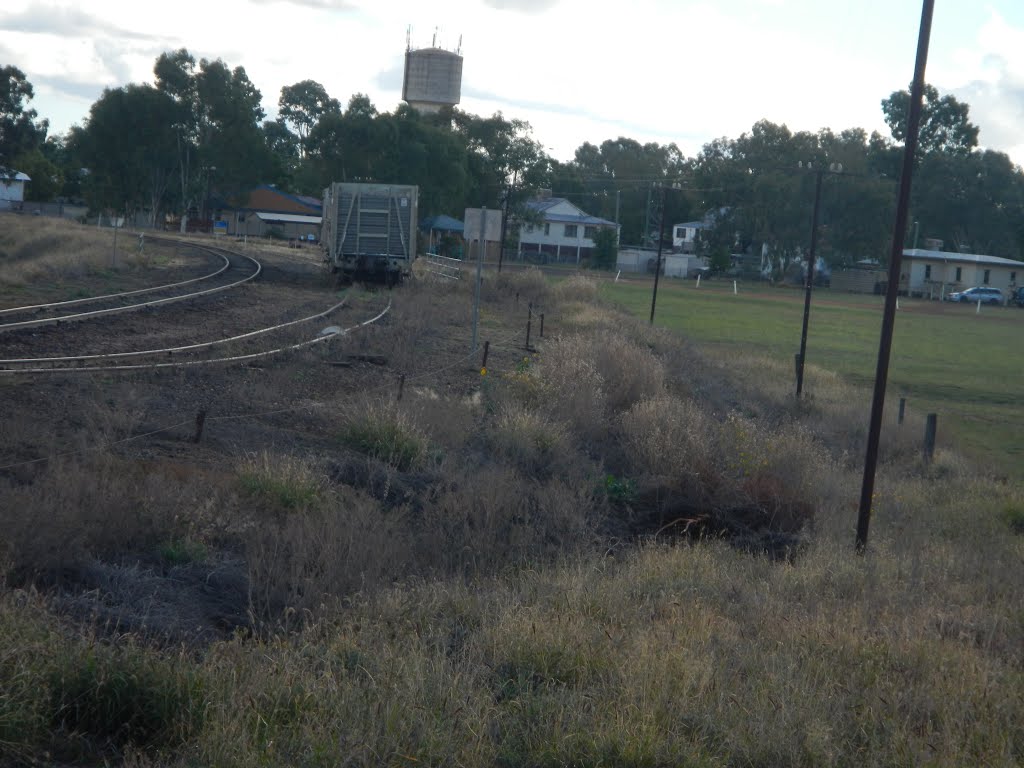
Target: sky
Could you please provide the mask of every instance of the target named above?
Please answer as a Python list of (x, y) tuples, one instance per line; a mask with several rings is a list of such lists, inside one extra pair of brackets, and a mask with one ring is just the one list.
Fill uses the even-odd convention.
[[(152, 66), (159, 53), (185, 47), (195, 56), (243, 67), (260, 92), (269, 118), (276, 117), (281, 86), (313, 78), (344, 105), (353, 93), (366, 93), (382, 113), (399, 105), (408, 29), (414, 47), (460, 48), (464, 57), (461, 110), (484, 116), (498, 112), (530, 122), (534, 137), (556, 160), (569, 161), (580, 144), (625, 136), (643, 142), (674, 143), (689, 157), (717, 137), (736, 138), (762, 118), (795, 130), (863, 128), (888, 134), (879, 103), (893, 91), (909, 87), (913, 72), (922, 2), (914, 0), (643, 0), (601, 3), (584, 0), (299, 0), (178, 0), (173, 4), (115, 0), (4, 0), (0, 12), (0, 66), (12, 64), (24, 71), (36, 90), (31, 106), (51, 121), (51, 134), (85, 122), (89, 109), (105, 88), (153, 81)], [(929, 83), (969, 104), (981, 146), (1005, 152), (1024, 166), (1024, 4), (1021, 0), (936, 0), (927, 74)]]

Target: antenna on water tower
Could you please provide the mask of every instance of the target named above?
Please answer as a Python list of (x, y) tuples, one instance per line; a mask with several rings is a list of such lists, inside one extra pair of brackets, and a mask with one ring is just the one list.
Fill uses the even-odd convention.
[(454, 52), (437, 48), (439, 27), (435, 27), (431, 48), (413, 49), (411, 43), (411, 32), (407, 34), (407, 46), (402, 97), (409, 105), (421, 112), (435, 113), (446, 107), (454, 106), (460, 102), (463, 59), (461, 55), (462, 36), (460, 35), (458, 49)]

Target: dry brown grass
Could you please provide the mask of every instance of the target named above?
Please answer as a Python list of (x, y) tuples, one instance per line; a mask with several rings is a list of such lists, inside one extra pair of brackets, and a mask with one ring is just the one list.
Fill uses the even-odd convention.
[(129, 232), (119, 232), (117, 261), (113, 261), (113, 231), (108, 229), (99, 230), (60, 219), (3, 215), (0, 230), (0, 283), (15, 287), (40, 281), (61, 281), (108, 269), (114, 264), (121, 267), (138, 263), (137, 236)]
[[(797, 565), (778, 565), (713, 543), (683, 547), (646, 546), (610, 559), (596, 555), (492, 579), (405, 583), (372, 596), (352, 598), (342, 612), (286, 636), (220, 642), (190, 666), (142, 649), (125, 650), (133, 666), (150, 657), (158, 690), (189, 691), (167, 715), (183, 725), (197, 708), (205, 713), (200, 725), (179, 732), (188, 740), (131, 745), (139, 765), (249, 765), (272, 753), (276, 762), (316, 765), (426, 763), (496, 764), (725, 765), (1014, 765), (1024, 758), (1021, 657), (1024, 629), (1016, 619), (1020, 583), (1014, 574), (1023, 539), (1007, 539), (988, 508), (958, 517), (951, 496), (992, 490), (939, 482), (908, 488), (899, 525), (880, 524), (870, 555), (853, 557), (848, 536), (817, 538)], [(6, 656), (20, 675), (0, 693), (0, 744), (8, 756), (44, 741), (51, 675), (91, 646), (54, 631), (52, 622), (9, 598), (0, 605), (0, 630), (7, 646), (33, 651)], [(479, 554), (451, 549), (448, 556), (470, 560)]]
[(555, 284), (551, 291), (552, 299), (560, 305), (575, 303), (586, 305), (592, 305), (598, 302), (598, 283), (596, 279), (583, 275), (575, 274)]
[[(1021, 619), (1022, 489), (981, 477), (949, 450), (924, 469), (909, 433), (888, 425), (869, 551), (853, 555), (864, 394), (812, 368), (813, 397), (796, 404), (788, 390), (789, 373), (761, 360), (710, 355), (576, 298), (557, 305), (557, 289), (545, 298), (563, 333), (540, 344), (539, 356), (497, 358), (487, 376), (453, 373), (408, 385), (401, 404), (389, 384), (372, 397), (328, 396), (276, 434), (315, 430), (304, 450), (266, 447), (231, 461), (225, 477), (165, 462), (160, 467), (103, 454), (12, 477), (0, 491), (1, 567), (27, 588), (0, 592), (0, 665), (0, 763), (49, 759), (146, 765), (693, 765), (1014, 765), (1024, 762), (1024, 626)], [(262, 632), (209, 640), (201, 655), (141, 644), (133, 637), (76, 632), (32, 589), (32, 573), (153, 548), (168, 541), (198, 542), (242, 558), (251, 615)], [(622, 543), (603, 537), (647, 513), (678, 511), (791, 533), (813, 520), (796, 559), (771, 560), (710, 539)], [(370, 347), (386, 349), (421, 316), (442, 324), (455, 320), (425, 292)], [(121, 416), (98, 413), (89, 424), (111, 436), (127, 434), (141, 418), (127, 389)], [(140, 728), (123, 704), (157, 713), (157, 728)], [(284, 377), (256, 399), (270, 405), (290, 380)], [(288, 376), (298, 376), (314, 360), (289, 361)], [(126, 681), (122, 696), (112, 702), (110, 680)], [(24, 431), (17, 450), (40, 449)], [(416, 343), (401, 358), (418, 365)]]
[(572, 454), (569, 433), (564, 424), (553, 420), (543, 412), (526, 407), (513, 401), (502, 405), (495, 417), (488, 438), (494, 456), (516, 467), (527, 476), (544, 476), (556, 472), (568, 463), (566, 459)]
[(205, 538), (216, 526), (213, 519), (232, 504), (232, 491), (217, 479), (193, 470), (178, 472), (173, 466), (152, 467), (102, 454), (54, 461), (40, 470), (31, 484), (6, 484), (0, 487), (0, 526), (5, 532), (2, 548), (8, 564), (7, 580), (16, 583), (75, 581), (78, 570), (96, 558), (110, 560), (140, 555), (152, 557), (160, 545), (177, 538)]
[(576, 333), (557, 337), (544, 343), (536, 368), (545, 407), (560, 418), (566, 418), (585, 440), (592, 443), (600, 441), (608, 432), (608, 419), (628, 408), (642, 398), (655, 397), (665, 389), (664, 370), (660, 361), (648, 350), (618, 335)]
[(534, 267), (523, 269), (507, 270), (498, 275), (494, 281), (497, 287), (498, 292), (511, 297), (518, 296), (520, 301), (524, 306), (530, 302), (539, 305), (544, 303), (549, 297), (551, 290), (551, 286), (541, 270)]

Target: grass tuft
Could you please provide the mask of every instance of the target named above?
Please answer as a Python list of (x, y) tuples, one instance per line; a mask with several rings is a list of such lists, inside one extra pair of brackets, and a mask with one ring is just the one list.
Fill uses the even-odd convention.
[(202, 679), (187, 661), (156, 660), (148, 653), (129, 645), (110, 648), (99, 646), (75, 651), (59, 660), (49, 679), (53, 726), (73, 739), (86, 739), (93, 748), (109, 745), (121, 749), (130, 746), (147, 749), (177, 746), (185, 742), (202, 726), (205, 707)]
[(422, 465), (427, 456), (428, 448), (426, 438), (405, 412), (382, 404), (374, 404), (353, 418), (342, 431), (340, 438), (343, 444), (374, 459), (381, 461), (401, 471), (409, 471)]
[(238, 470), (239, 482), (243, 490), (256, 500), (271, 507), (291, 511), (307, 508), (315, 505), (321, 497), (323, 489), (323, 480), (317, 469), (308, 462), (293, 456), (271, 454), (268, 450), (245, 456)]

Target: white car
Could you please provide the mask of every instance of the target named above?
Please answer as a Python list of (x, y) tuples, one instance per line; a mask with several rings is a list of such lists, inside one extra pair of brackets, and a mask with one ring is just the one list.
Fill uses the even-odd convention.
[(948, 295), (947, 300), (955, 302), (977, 303), (1002, 305), (1004, 302), (1004, 297), (1001, 291), (995, 288), (981, 286), (979, 287), (973, 287), (960, 292), (953, 292)]

